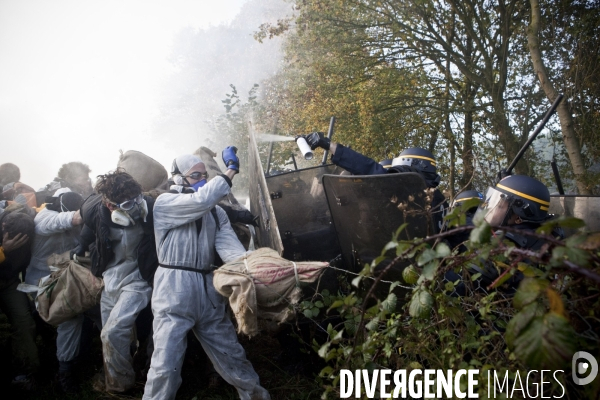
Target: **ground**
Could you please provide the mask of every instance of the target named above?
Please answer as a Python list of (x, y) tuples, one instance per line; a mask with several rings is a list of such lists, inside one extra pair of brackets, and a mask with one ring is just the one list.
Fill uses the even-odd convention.
[[(144, 383), (141, 379), (129, 395), (115, 395), (97, 392), (92, 389), (93, 378), (102, 368), (101, 346), (99, 333), (95, 331), (88, 355), (76, 368), (76, 374), (82, 386), (79, 394), (68, 396), (64, 394), (55, 378), (58, 366), (55, 355), (55, 329), (47, 325), (39, 327), (37, 341), (42, 367), (39, 375), (37, 391), (30, 393), (13, 388), (9, 381), (13, 375), (10, 364), (11, 357), (9, 341), (9, 325), (4, 315), (0, 313), (0, 385), (3, 389), (2, 399), (79, 399), (87, 400), (96, 399), (102, 400), (115, 399), (140, 399), (143, 393)], [(279, 341), (267, 334), (262, 334), (250, 339), (240, 336), (240, 341), (246, 350), (248, 357), (261, 379), (261, 383), (271, 394), (273, 400), (306, 400), (319, 399), (322, 391), (315, 375), (321, 367), (314, 364), (313, 371), (288, 372), (279, 366), (277, 357), (280, 353)], [(177, 394), (177, 399), (233, 400), (239, 397), (233, 387), (222, 381), (216, 388), (208, 389), (208, 377), (203, 353), (199, 344), (195, 339), (189, 341), (189, 347), (182, 371), (183, 382)]]

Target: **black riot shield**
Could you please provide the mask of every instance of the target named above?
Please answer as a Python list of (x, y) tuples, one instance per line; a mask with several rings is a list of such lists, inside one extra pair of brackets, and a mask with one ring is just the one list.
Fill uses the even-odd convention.
[[(357, 272), (362, 270), (363, 265), (378, 257), (397, 229), (404, 223), (408, 224), (398, 239), (409, 239), (425, 237), (433, 231), (433, 224), (427, 207), (431, 197), (426, 193), (427, 185), (418, 173), (397, 173), (391, 174), (364, 176), (335, 176), (327, 175), (323, 177), (323, 184), (345, 265), (349, 269)], [(401, 280), (401, 272), (405, 265), (400, 265), (385, 276), (391, 280)]]
[(268, 195), (272, 204), (284, 249), (283, 257), (292, 260), (310, 260), (329, 261), (341, 253), (331, 221), (331, 216), (323, 188), (322, 181), (322, 176), (326, 174), (338, 174), (344, 170), (334, 165), (322, 165), (316, 167), (308, 168), (266, 177), (266, 181), (269, 191)]

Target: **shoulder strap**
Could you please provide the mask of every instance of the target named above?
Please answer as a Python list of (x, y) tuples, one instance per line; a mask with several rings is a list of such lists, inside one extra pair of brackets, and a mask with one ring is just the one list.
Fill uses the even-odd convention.
[(217, 212), (216, 207), (214, 207), (211, 209), (211, 213), (215, 221), (217, 231), (218, 230), (220, 230), (220, 224)]

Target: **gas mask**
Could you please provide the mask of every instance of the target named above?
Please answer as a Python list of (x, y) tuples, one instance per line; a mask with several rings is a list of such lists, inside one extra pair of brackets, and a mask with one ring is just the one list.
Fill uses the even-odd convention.
[(135, 204), (130, 210), (126, 211), (119, 208), (111, 212), (111, 218), (112, 222), (118, 225), (126, 227), (131, 225), (135, 225), (137, 220), (138, 222), (141, 218), (146, 223), (146, 218), (148, 214), (148, 209), (147, 204), (145, 199), (139, 204)]
[(207, 183), (207, 181), (206, 179), (202, 179), (193, 185), (189, 186), (196, 191), (196, 192)]

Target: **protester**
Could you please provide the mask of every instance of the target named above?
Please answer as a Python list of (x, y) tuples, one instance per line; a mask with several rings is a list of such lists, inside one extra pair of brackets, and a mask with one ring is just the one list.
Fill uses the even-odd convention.
[(35, 217), (35, 240), (33, 241), (32, 258), (27, 270), (25, 282), (36, 286), (41, 278), (50, 274), (46, 259), (53, 253), (60, 254), (73, 249), (79, 244), (79, 229), (74, 229), (83, 223), (79, 211), (83, 200), (82, 196), (65, 188), (57, 191), (52, 199)]
[(39, 367), (38, 349), (35, 342), (36, 328), (32, 315), (31, 304), (26, 294), (17, 290), (17, 287), (21, 281), (18, 275), (24, 272), (31, 258), (31, 245), (34, 234), (34, 223), (30, 213), (25, 212), (21, 209), (6, 211), (0, 215), (0, 310), (6, 314), (11, 328), (13, 366), (16, 372), (13, 383), (27, 390), (35, 390), (36, 382), (35, 375)]
[(207, 183), (206, 166), (198, 156), (184, 155), (174, 160), (171, 172), (175, 183), (173, 187), (174, 193), (165, 193), (158, 197), (154, 208), (155, 228), (160, 266), (155, 274), (152, 307), (154, 318), (154, 350), (143, 399), (174, 399), (181, 382), (181, 369), (187, 345), (186, 334), (191, 330), (195, 333), (218, 373), (229, 383), (235, 386), (241, 399), (270, 399), (269, 393), (259, 384), (259, 378), (246, 356), (243, 347), (239, 344), (235, 330), (226, 310), (227, 300), (216, 291), (213, 285), (212, 266), (216, 251), (224, 262), (230, 262), (245, 254), (245, 250), (233, 231), (226, 214), (220, 207), (215, 207), (221, 198), (229, 193), (232, 184), (231, 180), (239, 170), (239, 160), (233, 148), (229, 147), (223, 151), (223, 160), (227, 168), (226, 174), (215, 177)]
[[(67, 187), (56, 190), (53, 197), (47, 199), (52, 201), (46, 204), (36, 216), (34, 220), (35, 226), (35, 236), (31, 261), (28, 267), (25, 282), (32, 285), (37, 285), (41, 278), (51, 274), (47, 262), (48, 257), (54, 253), (59, 254), (73, 250), (79, 243), (79, 227), (83, 222), (79, 210), (84, 200), (80, 194), (70, 191)], [(77, 393), (78, 386), (74, 379), (73, 368), (74, 361), (79, 352), (84, 316), (80, 315), (59, 325), (57, 329), (56, 347), (59, 365), (58, 380), (64, 392), (69, 393)]]
[(92, 271), (97, 276), (102, 276), (105, 284), (101, 299), (102, 327), (101, 337), (103, 349), (105, 376), (105, 390), (114, 393), (126, 392), (135, 385), (135, 377), (130, 346), (135, 339), (134, 328), (136, 319), (141, 311), (149, 304), (152, 290), (144, 275), (151, 272), (156, 266), (156, 251), (152, 221), (152, 208), (154, 201), (151, 197), (143, 196), (141, 186), (128, 174), (120, 170), (99, 176), (95, 189), (98, 194), (90, 196), (82, 206), (82, 214), (85, 225), (82, 231), (82, 245), (74, 253), (82, 255), (89, 246), (92, 263)]
[(54, 196), (56, 191), (62, 188), (67, 188), (71, 191), (80, 194), (84, 199), (94, 192), (89, 175), (91, 171), (88, 165), (76, 161), (74, 162), (70, 162), (62, 165), (53, 181), (49, 183), (44, 187), (40, 189), (36, 192), (38, 206), (45, 202), (47, 197)]
[(20, 181), (20, 171), (19, 167), (11, 163), (6, 163), (1, 165), (0, 166), (0, 201), (4, 201), (8, 204), (3, 204), (3, 208), (12, 203), (25, 204), (32, 208), (37, 206), (36, 200), (35, 190), (29, 186), (21, 182)]

